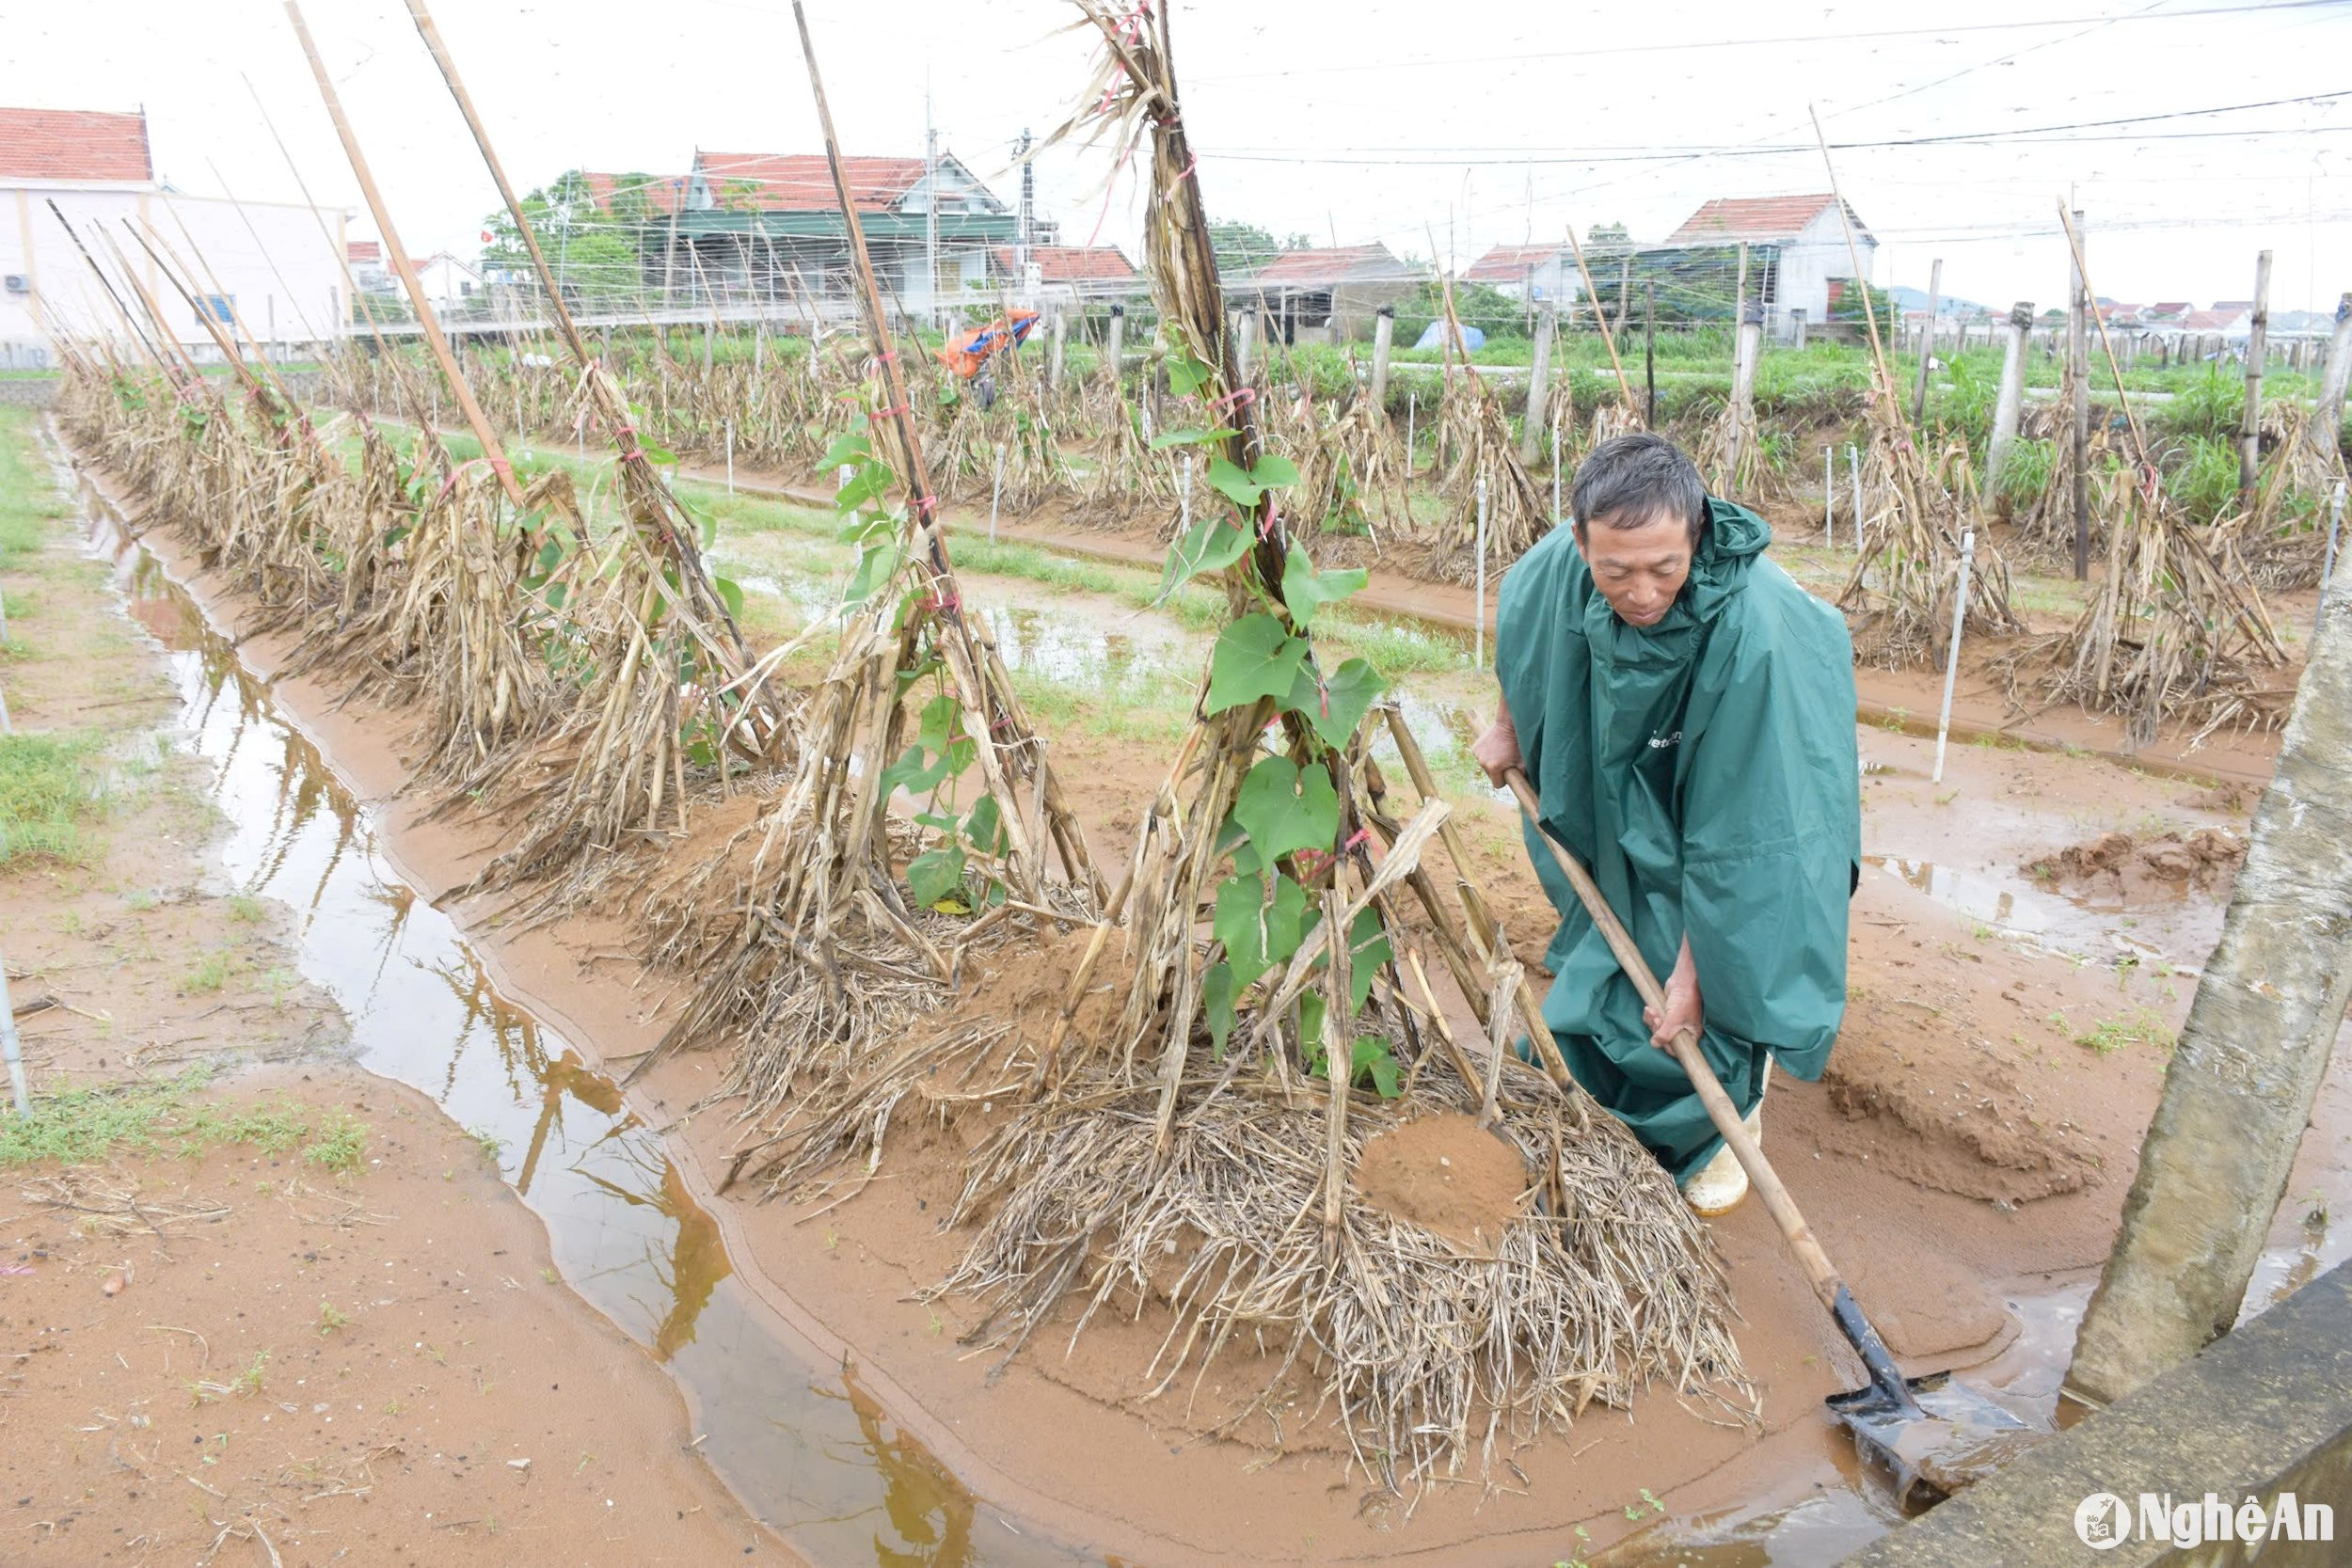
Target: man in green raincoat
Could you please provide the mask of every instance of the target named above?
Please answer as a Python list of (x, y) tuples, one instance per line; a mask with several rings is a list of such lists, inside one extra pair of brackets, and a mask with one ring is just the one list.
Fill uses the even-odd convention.
[(1665, 1043), (1685, 1024), (1699, 1029), (1704, 1055), (1756, 1132), (1772, 1062), (1807, 1081), (1819, 1079), (1841, 1021), (1846, 992), (1848, 900), (1859, 881), (1860, 812), (1851, 644), (1844, 620), (1764, 557), (1771, 530), (1753, 511), (1708, 496), (1692, 461), (1663, 437), (1641, 433), (1602, 443), (1577, 470), (1572, 496), (1573, 529), (1553, 531), (1511, 569), (1501, 589), (1496, 640), (1502, 711), (1473, 751), (1493, 780), (1521, 765), (1539, 795), (1545, 827), (1585, 864), (1664, 987), (1664, 1017), (1645, 1008), (1545, 847), (1528, 830), (1528, 852), (1562, 922), (1546, 956), (1554, 978), (1543, 1010), (1571, 1073), (1676, 1176), (1694, 1210), (1723, 1213), (1743, 1197), (1748, 1183)]

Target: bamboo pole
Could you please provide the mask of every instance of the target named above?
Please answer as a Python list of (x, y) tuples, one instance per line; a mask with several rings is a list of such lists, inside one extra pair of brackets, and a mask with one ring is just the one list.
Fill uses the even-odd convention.
[(1911, 420), (1915, 426), (1922, 423), (1935, 340), (1936, 324), (1940, 304), (1942, 260), (1936, 257), (1931, 262), (1927, 315), (1920, 345), (1919, 361), (1911, 408)]
[(523, 492), (492, 426), (474, 397), (405, 251), (299, 8), (298, 0), (285, 0), (287, 13), (303, 49), (330, 118), (379, 230), (387, 257), (400, 277), (428, 343), (483, 452), (511, 501), (519, 504)]
[[(597, 361), (568, 310), (537, 237), (489, 140), (480, 116), (422, 0), (407, 0), (410, 14), (453, 97), (522, 239), (556, 324), (576, 361), (585, 370), (595, 370)], [(605, 375), (591, 374), (590, 387), (612, 431), (620, 458), (624, 462), (640, 460), (641, 451), (625, 400)], [(740, 640), (730, 619), (728, 629), (740, 648)]]
[(54, 198), (44, 198), (50, 210), (64, 229), (118, 312), (125, 326), (157, 364), (176, 379), (173, 362), (153, 341), (134, 317), (79, 233), (63, 214)]
[[(992, 652), (976, 637), (956, 594), (938, 592), (930, 613), (946, 630), (942, 650), (962, 698), (979, 766), (993, 792), (1009, 807), (1019, 800), (1007, 778), (1005, 757), (1018, 748), (1031, 752), (1050, 831), (1067, 871), (1089, 888), (1099, 904), (1109, 893), (1043, 750)], [(936, 515), (938, 501), (897, 352), (893, 346), (859, 213), (850, 194), (803, 0), (793, 0), (793, 11), (853, 264), (854, 279), (878, 372), (889, 404), (881, 413), (888, 419), (902, 451), (912, 544), (933, 578), (953, 582), (953, 569)], [(1004, 813), (1016, 863), (1025, 856), (1018, 810)], [(1043, 877), (1044, 847), (1036, 847), (1027, 876)]]
[(2268, 295), (2272, 264), (2272, 251), (2265, 249), (2259, 253), (2246, 358), (2245, 380), (2246, 394), (2240, 432), (2240, 461), (2239, 492), (2241, 505), (2251, 507), (2259, 477), (2260, 456), (2260, 418), (2267, 343)]
[(1634, 405), (1629, 384), (1624, 371), (1605, 312), (1601, 308), (1585, 257), (1571, 222), (1567, 227), (1567, 237), (1576, 259), (1587, 299), (1590, 303), (1626, 408), (1630, 413)]
[(2077, 209), (2067, 227), (2070, 237), (2069, 303), (2068, 313), (2069, 438), (2072, 444), (2071, 481), (2074, 575), (2077, 581), (2087, 581), (2090, 535), (2090, 512), (2088, 480), (2089, 393), (2090, 372), (2087, 325), (2090, 296), (2079, 239), (2081, 214)]

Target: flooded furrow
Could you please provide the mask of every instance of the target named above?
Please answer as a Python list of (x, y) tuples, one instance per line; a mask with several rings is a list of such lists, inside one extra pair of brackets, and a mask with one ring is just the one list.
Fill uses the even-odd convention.
[(78, 491), (90, 548), (110, 564), (126, 610), (158, 642), (181, 703), (182, 743), (210, 766), (212, 796), (225, 822), (213, 850), (237, 890), (288, 907), (300, 973), (333, 994), (351, 1022), (351, 1050), (358, 1066), (427, 1093), (459, 1125), (496, 1148), (501, 1174), (544, 1222), (564, 1280), (671, 1370), (690, 1402), (701, 1453), (751, 1511), (822, 1568), (919, 1562), (944, 1568), (1057, 1568), (1104, 1560), (1016, 1525), (970, 1493), (934, 1456), (902, 1432), (850, 1370), (832, 1362), (735, 1279), (717, 1219), (696, 1202), (656, 1132), (628, 1108), (617, 1085), (534, 1016), (502, 997), (452, 920), (402, 880), (379, 848), (375, 813), (358, 800), (159, 560), (133, 538), (109, 499), (85, 481)]

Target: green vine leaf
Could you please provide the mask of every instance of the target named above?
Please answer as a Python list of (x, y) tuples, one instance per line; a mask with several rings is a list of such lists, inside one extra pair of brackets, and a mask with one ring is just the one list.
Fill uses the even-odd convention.
[(965, 856), (960, 846), (929, 850), (911, 861), (906, 872), (909, 890), (917, 903), (923, 907), (953, 913), (969, 913), (971, 908), (964, 887)]
[(740, 586), (733, 580), (714, 574), (711, 578), (712, 587), (730, 615), (739, 620), (743, 616), (744, 594)]
[(1285, 559), (1281, 589), (1294, 626), (1302, 629), (1309, 627), (1325, 606), (1343, 599), (1361, 590), (1369, 580), (1366, 568), (1346, 568), (1330, 571), (1317, 571), (1304, 549), (1294, 545)]
[(1239, 989), (1231, 962), (1220, 961), (1208, 967), (1202, 974), (1202, 1002), (1204, 1018), (1211, 1035), (1215, 1059), (1222, 1061), (1226, 1044), (1235, 1022), (1235, 998)]
[(1226, 960), (1237, 991), (1295, 954), (1303, 937), (1310, 898), (1300, 885), (1278, 872), (1271, 899), (1266, 898), (1264, 878), (1255, 874), (1231, 877), (1217, 889), (1212, 930), (1226, 951)]
[(866, 432), (861, 429), (846, 432), (835, 437), (815, 466), (818, 472), (863, 462), (873, 454)]
[(887, 465), (876, 461), (864, 464), (852, 478), (834, 498), (836, 511), (848, 512), (884, 496), (897, 480), (896, 474)]
[(1388, 964), (1393, 956), (1390, 941), (1375, 908), (1368, 906), (1359, 911), (1351, 925), (1349, 939), (1351, 965), (1349, 974), (1352, 1010), (1359, 1011), (1365, 1006), (1376, 970)]
[(965, 818), (963, 831), (974, 847), (984, 854), (1004, 855), (1009, 846), (1009, 834), (1003, 825), (1000, 808), (993, 796), (981, 797), (972, 807)]
[(1285, 757), (1262, 758), (1244, 781), (1237, 795), (1233, 814), (1257, 851), (1268, 863), (1301, 849), (1333, 850), (1339, 824), (1338, 799), (1328, 775), (1323, 768), (1311, 765), (1302, 772)]
[(1243, 617), (1230, 624), (1220, 635), (1213, 653), (1206, 712), (1213, 715), (1232, 706), (1264, 698), (1285, 698), (1290, 692), (1309, 647), (1305, 640), (1291, 636), (1277, 617), (1261, 613)]
[(1165, 364), (1171, 392), (1180, 399), (1198, 395), (1211, 381), (1211, 372), (1207, 366), (1189, 353), (1180, 353), (1169, 356)]
[(1168, 554), (1156, 597), (1163, 600), (1184, 581), (1202, 572), (1220, 570), (1245, 556), (1255, 540), (1251, 530), (1225, 517), (1208, 516), (1200, 521)]
[(900, 553), (895, 541), (871, 544), (862, 553), (858, 566), (844, 594), (845, 604), (862, 604), (891, 578), (899, 562)]
[(1400, 1074), (1390, 1043), (1384, 1037), (1360, 1037), (1353, 1044), (1351, 1084), (1368, 1075), (1376, 1093), (1383, 1099), (1394, 1100), (1400, 1092)]
[(1319, 681), (1315, 671), (1302, 661), (1284, 701), (1284, 707), (1302, 716), (1327, 745), (1343, 750), (1388, 684), (1364, 658), (1351, 657)]
[(638, 451), (644, 459), (658, 466), (675, 466), (678, 461), (675, 452), (661, 446), (642, 439), (638, 440)]
[(1212, 428), (1186, 427), (1168, 430), (1151, 439), (1149, 445), (1151, 450), (1161, 451), (1178, 447), (1204, 445), (1232, 436), (1237, 433), (1232, 429), (1223, 427)]

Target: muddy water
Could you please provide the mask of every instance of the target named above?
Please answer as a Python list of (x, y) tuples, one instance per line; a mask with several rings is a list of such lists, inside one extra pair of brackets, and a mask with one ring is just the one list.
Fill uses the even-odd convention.
[(691, 1404), (700, 1451), (751, 1510), (822, 1568), (865, 1564), (1063, 1565), (1104, 1560), (1016, 1526), (970, 1494), (928, 1452), (902, 1433), (849, 1369), (832, 1364), (734, 1280), (716, 1220), (694, 1202), (655, 1132), (628, 1110), (618, 1087), (559, 1036), (501, 997), (449, 918), (402, 882), (377, 846), (373, 820), (152, 555), (127, 537), (118, 512), (87, 484), (80, 495), (93, 549), (111, 563), (127, 609), (160, 642), (181, 699), (183, 743), (212, 767), (213, 797), (228, 823), (217, 847), (222, 871), (238, 889), (291, 910), (302, 974), (332, 992), (349, 1018), (358, 1064), (431, 1095), (454, 1121), (497, 1147), (501, 1172), (546, 1224), (564, 1280), (671, 1370)]

